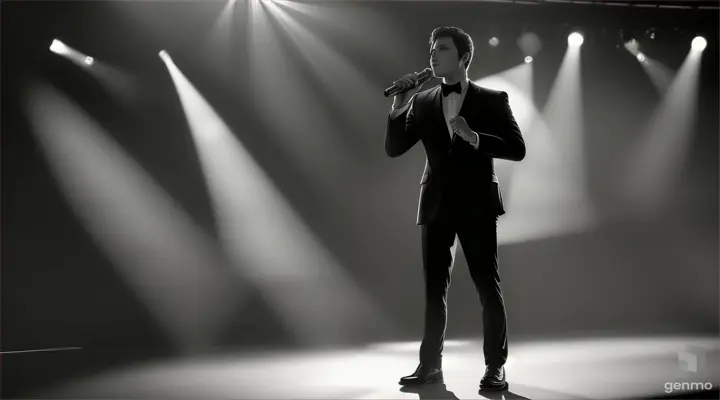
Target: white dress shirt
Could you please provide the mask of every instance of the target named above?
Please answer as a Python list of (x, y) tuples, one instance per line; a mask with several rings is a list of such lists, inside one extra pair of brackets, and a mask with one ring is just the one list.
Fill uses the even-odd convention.
[[(451, 140), (454, 134), (450, 123), (450, 120), (458, 115), (460, 111), (469, 87), (469, 80), (466, 79), (461, 82), (461, 93), (450, 92), (447, 97), (440, 94), (442, 98), (442, 106), (446, 124)], [(393, 119), (405, 112), (408, 107), (409, 103), (398, 109), (391, 109), (390, 118)], [(473, 145), (476, 150), (479, 145), (479, 136)]]
[[(442, 101), (443, 111), (448, 129), (451, 138), (452, 140), (453, 132), (450, 122), (451, 118), (458, 116), (467, 93), (469, 86), (469, 82), (468, 79), (461, 81), (461, 94), (454, 92), (449, 93), (447, 97), (443, 96)], [(472, 146), (477, 149), (479, 145), (479, 137)]]

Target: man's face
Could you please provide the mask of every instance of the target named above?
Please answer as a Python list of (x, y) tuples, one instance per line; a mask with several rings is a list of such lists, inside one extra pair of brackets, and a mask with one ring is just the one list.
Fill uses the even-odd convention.
[(451, 37), (441, 37), (436, 40), (430, 51), (430, 61), (435, 77), (444, 77), (461, 69), (460, 60), (457, 48), (455, 46)]

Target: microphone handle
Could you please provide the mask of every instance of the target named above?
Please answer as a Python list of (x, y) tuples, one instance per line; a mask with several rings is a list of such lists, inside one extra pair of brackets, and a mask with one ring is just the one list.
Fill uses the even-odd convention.
[(415, 88), (423, 84), (432, 77), (432, 71), (428, 68), (427, 68), (416, 75), (419, 77), (414, 86), (409, 87), (404, 90), (396, 85), (392, 85), (392, 86), (384, 90), (384, 97), (394, 96), (405, 92)]
[(405, 92), (415, 88), (420, 85), (419, 81), (416, 81), (416, 84), (403, 90), (399, 87), (395, 85), (392, 86), (384, 90), (384, 95), (385, 97), (394, 96)]

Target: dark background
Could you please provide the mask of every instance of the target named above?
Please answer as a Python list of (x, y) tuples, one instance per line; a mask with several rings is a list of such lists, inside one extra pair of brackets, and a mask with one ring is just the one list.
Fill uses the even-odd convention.
[[(516, 66), (523, 55), (513, 42), (524, 31), (536, 32), (544, 43), (534, 62), (534, 103), (542, 110), (565, 52), (567, 34), (578, 26), (585, 31), (582, 61), (585, 148), (591, 204), (604, 219), (588, 231), (501, 245), (499, 253), (511, 340), (522, 338), (671, 333), (710, 334), (718, 333), (718, 41), (718, 10), (678, 10), (578, 5), (521, 5), (462, 2), (345, 2), (322, 5), (342, 15), (382, 15), (379, 27), (367, 26), (364, 35), (338, 34), (329, 22), (293, 13), (300, 24), (322, 37), (366, 75), (378, 91), (375, 99), (356, 98), (341, 84), (326, 90), (301, 58), (291, 65), (317, 92), (307, 93), (308, 101), (319, 101), (330, 112), (335, 109), (325, 90), (342, 92), (364, 118), (333, 114), (334, 136), (353, 152), (332, 188), (320, 187), (313, 178), (302, 174), (255, 110), (246, 40), (249, 23), (243, 0), (237, 2), (232, 38), (221, 60), (208, 57), (206, 39), (225, 2), (183, 1), (127, 2), (2, 2), (2, 351), (71, 346), (99, 349), (173, 353), (173, 348), (134, 291), (119, 279), (117, 272), (73, 214), (33, 137), (23, 104), (26, 86), (39, 79), (55, 86), (92, 115), (205, 230), (218, 232), (207, 188), (173, 82), (156, 53), (166, 48), (182, 71), (224, 119), (312, 229), (358, 283), (401, 328), (366, 340), (420, 340), (423, 300), (419, 228), (414, 223), (424, 152), (418, 146), (401, 159), (391, 160), (383, 152), (383, 135), (390, 102), (378, 94), (390, 81), (426, 63), (428, 33), (439, 24), (464, 28), (475, 39), (476, 51), (468, 76), (475, 80)], [(658, 35), (647, 54), (676, 71), (686, 56), (691, 38), (700, 33), (709, 41), (701, 64), (698, 119), (672, 203), (652, 218), (625, 213), (614, 181), (619, 158), (628, 157), (629, 143), (640, 134), (660, 99), (642, 67), (621, 47), (620, 28), (643, 32), (654, 27)], [(251, 291), (215, 346), (298, 346), (257, 292)], [(449, 337), (479, 337), (481, 330), (480, 308), (462, 254), (459, 250), (449, 303)], [(132, 97), (119, 99), (73, 63), (47, 50), (55, 37), (109, 65), (122, 69), (142, 83)], [(501, 38), (501, 46), (493, 50), (486, 42), (493, 35)], [(395, 32), (397, 36), (380, 35), (367, 42), (359, 39), (379, 32)], [(299, 52), (287, 39), (281, 43), (292, 56)]]

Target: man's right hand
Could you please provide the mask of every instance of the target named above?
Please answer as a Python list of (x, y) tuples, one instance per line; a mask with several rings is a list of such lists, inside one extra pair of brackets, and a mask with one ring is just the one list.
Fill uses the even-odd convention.
[[(417, 73), (412, 73), (404, 76), (392, 83), (403, 89), (410, 88), (414, 87), (418, 80)], [(410, 99), (416, 91), (409, 90), (394, 96), (393, 107), (395, 109), (403, 107)]]

